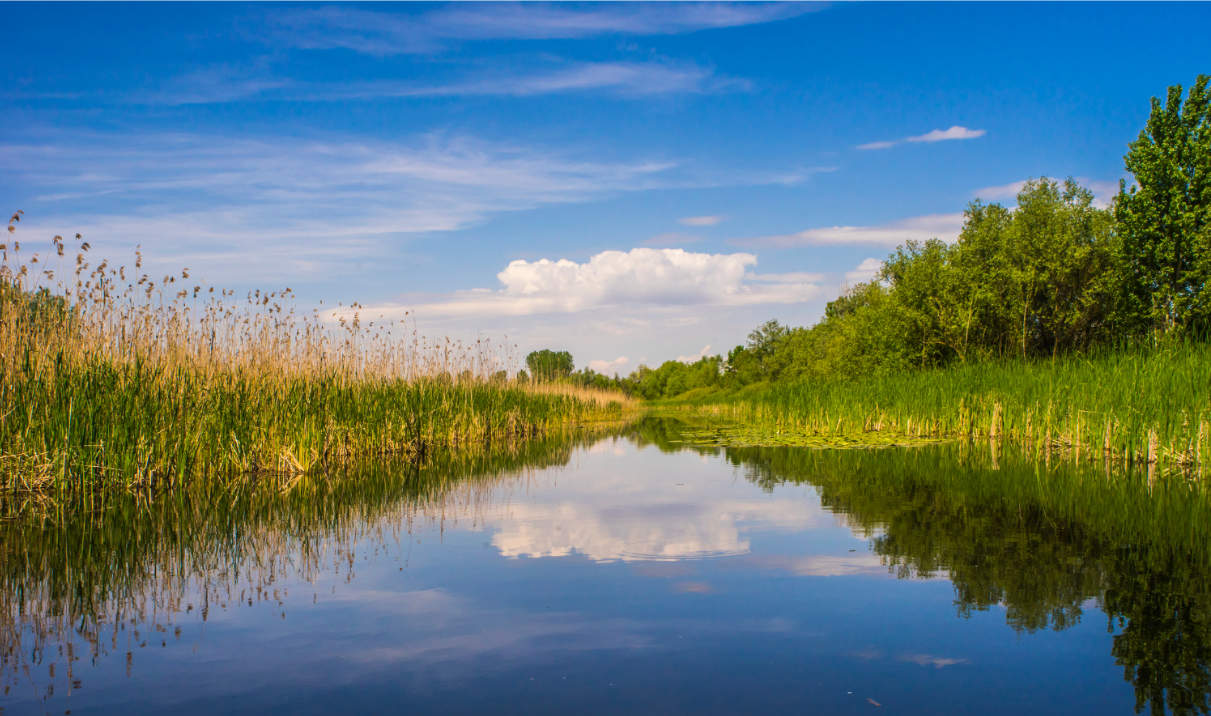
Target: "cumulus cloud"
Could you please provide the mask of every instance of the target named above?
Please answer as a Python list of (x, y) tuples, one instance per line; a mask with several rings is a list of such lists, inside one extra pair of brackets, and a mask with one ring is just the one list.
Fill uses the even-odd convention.
[(877, 225), (857, 226), (837, 226), (813, 228), (791, 234), (752, 238), (736, 242), (744, 245), (786, 247), (813, 245), (826, 245), (849, 244), (885, 246), (892, 247), (909, 240), (920, 241), (936, 238), (949, 242), (956, 239), (962, 227), (964, 216), (961, 212), (911, 217)]
[(924, 134), (906, 137), (898, 140), (876, 141), (858, 145), (855, 149), (864, 150), (878, 150), (887, 149), (903, 143), (933, 143), (943, 141), (972, 139), (984, 136), (987, 130), (982, 129), (970, 129), (966, 127), (956, 125), (946, 129), (935, 129)]
[(883, 266), (883, 260), (876, 258), (866, 258), (854, 269), (845, 273), (845, 279), (847, 283), (861, 283), (869, 281), (876, 277)]
[(678, 220), (683, 225), (699, 227), (712, 226), (716, 225), (723, 221), (724, 217), (720, 215), (707, 215), (705, 216), (699, 216), (685, 217)]
[(497, 529), (490, 543), (505, 557), (561, 557), (578, 553), (597, 562), (668, 561), (747, 554), (751, 549), (747, 533), (756, 529), (798, 531), (830, 520), (817, 507), (802, 500), (743, 500), (696, 495), (671, 485), (657, 486), (654, 491), (635, 491), (626, 485), (622, 494), (611, 496), (604, 490), (586, 490), (557, 502), (534, 501), (510, 506), (508, 520), (497, 521), (489, 515), (486, 522)]
[(594, 360), (589, 362), (588, 367), (598, 373), (605, 375), (611, 375), (621, 372), (624, 366), (628, 365), (630, 361), (627, 356), (620, 356), (612, 360)]
[(819, 294), (819, 285), (797, 280), (765, 282), (747, 281), (748, 269), (757, 263), (756, 256), (748, 253), (718, 254), (688, 252), (682, 249), (635, 248), (629, 251), (604, 251), (581, 263), (565, 259), (515, 260), (496, 276), (504, 288), (460, 291), (439, 300), (412, 306), (385, 304), (363, 308), (363, 315), (398, 317), (411, 308), (420, 316), (516, 316), (549, 313), (573, 313), (611, 307), (744, 306), (806, 302)]

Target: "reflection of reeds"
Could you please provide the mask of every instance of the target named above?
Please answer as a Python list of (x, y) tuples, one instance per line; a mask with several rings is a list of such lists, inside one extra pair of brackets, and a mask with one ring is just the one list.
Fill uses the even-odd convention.
[(376, 551), (400, 544), (404, 533), (420, 527), (483, 523), (486, 498), (506, 480), (524, 475), (528, 470), (566, 464), (573, 450), (590, 437), (581, 433), (432, 453), (423, 466), (407, 461), (344, 464), (337, 480), (271, 474), (254, 480), (197, 481), (151, 500), (136, 492), (81, 493), (47, 511), (0, 512), (0, 681), (8, 688), (51, 687), (70, 693), (81, 661), (125, 658), (130, 669), (136, 668), (141, 650), (196, 636), (189, 626), (219, 610), (259, 605), (286, 610), (286, 582), (313, 581), (326, 574), (347, 581), (353, 579), (360, 546)]
[(1203, 445), (1211, 435), (1211, 344), (1190, 343), (1139, 351), (1125, 351), (1090, 357), (1074, 356), (1042, 362), (995, 362), (970, 364), (943, 369), (854, 380), (752, 386), (735, 393), (703, 396), (679, 404), (686, 413), (742, 425), (753, 433), (844, 438), (882, 443), (901, 438), (992, 438), (1027, 447), (1044, 461), (1053, 457), (1154, 465), (1157, 471), (1201, 477), (1204, 473)]
[(504, 378), (509, 353), (487, 343), (426, 342), (405, 324), (367, 320), (357, 303), (329, 314), (296, 314), (290, 289), (250, 292), (242, 298), (191, 279), (189, 269), (160, 277), (149, 276), (138, 251), (132, 268), (90, 261), (89, 245), (77, 235), (75, 241), (54, 237), (48, 259), (11, 239), (0, 245), (0, 351), (5, 368), (0, 375), (0, 486), (27, 493), (58, 486), (178, 486), (202, 474), (303, 473), (366, 455), (418, 455), (434, 448), (533, 435), (563, 424), (618, 413), (625, 398), (583, 390), (573, 394), (531, 389)]

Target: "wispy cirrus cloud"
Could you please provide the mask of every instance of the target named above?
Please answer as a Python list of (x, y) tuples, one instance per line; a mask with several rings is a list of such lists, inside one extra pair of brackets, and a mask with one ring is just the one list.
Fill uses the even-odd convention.
[(963, 213), (950, 213), (910, 217), (876, 225), (843, 225), (805, 229), (796, 233), (741, 239), (734, 242), (739, 245), (786, 248), (798, 246), (854, 244), (892, 247), (910, 240), (919, 242), (935, 238), (950, 242), (956, 239), (964, 221)]
[(243, 137), (217, 134), (159, 133), (131, 134), (50, 131), (0, 143), (0, 171), (26, 194), (15, 197), (28, 213), (23, 234), (84, 232), (96, 247), (126, 252), (139, 243), (148, 248), (148, 260), (179, 268), (183, 260), (202, 277), (302, 281), (325, 274), (339, 275), (371, 256), (399, 259), (401, 241), (413, 236), (466, 229), (499, 214), (559, 204), (588, 202), (625, 192), (778, 183), (810, 174), (810, 170), (773, 173), (717, 172), (658, 157), (602, 161), (548, 148), (485, 141), (466, 136), (435, 132), (393, 142), (332, 135)]
[(555, 151), (480, 141), (472, 138), (433, 134), (395, 143), (334, 137), (264, 137), (255, 139), (216, 135), (168, 134), (54, 134), (37, 141), (0, 143), (0, 170), (30, 194), (23, 234), (84, 232), (97, 248), (127, 250), (140, 243), (149, 248), (149, 260), (188, 261), (202, 276), (206, 267), (230, 277), (246, 273), (260, 277), (295, 276), (306, 272), (335, 271), (369, 253), (394, 254), (383, 243), (425, 233), (455, 231), (479, 223), (494, 214), (595, 199), (605, 195), (691, 179), (677, 176), (676, 161), (601, 162), (571, 158)]
[(876, 141), (858, 145), (856, 149), (867, 151), (887, 149), (905, 143), (933, 143), (945, 141), (975, 139), (986, 135), (986, 129), (970, 129), (966, 127), (956, 125), (946, 129), (935, 129), (924, 134), (906, 137), (896, 140)]
[(557, 5), (505, 4), (453, 5), (425, 11), (393, 12), (338, 6), (282, 10), (268, 13), (274, 42), (304, 49), (341, 49), (371, 55), (422, 54), (439, 52), (458, 42), (490, 40), (536, 40), (571, 39), (605, 35), (667, 35), (759, 24), (790, 18), (815, 10), (817, 6), (806, 4), (724, 4), (704, 3), (634, 4), (608, 4), (574, 7)]
[(678, 222), (686, 226), (701, 227), (715, 226), (723, 221), (725, 217), (721, 215), (707, 215), (703, 216), (695, 216), (679, 218)]
[(747, 80), (717, 75), (713, 69), (691, 63), (660, 61), (628, 62), (547, 62), (541, 66), (458, 76), (442, 82), (422, 82), (399, 80), (358, 80), (335, 83), (307, 82), (276, 76), (264, 69), (247, 70), (225, 66), (200, 69), (167, 82), (161, 88), (122, 97), (121, 102), (170, 106), (240, 102), (333, 102), (456, 97), (525, 97), (586, 92), (595, 92), (622, 98), (647, 98), (660, 95), (703, 94), (748, 90), (752, 85)]

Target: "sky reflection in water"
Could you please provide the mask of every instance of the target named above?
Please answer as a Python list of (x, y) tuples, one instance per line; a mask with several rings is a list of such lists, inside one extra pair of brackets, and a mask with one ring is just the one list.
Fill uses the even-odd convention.
[[(1092, 595), (1079, 593), (1065, 629), (1013, 629), (1005, 607), (963, 608), (947, 569), (909, 569), (886, 547), (900, 537), (885, 534), (878, 514), (853, 516), (822, 505), (820, 489), (809, 482), (766, 485), (737, 460), (617, 437), (572, 451), (566, 464), (454, 487), (438, 499), (405, 504), (404, 509), (367, 518), (354, 533), (308, 523), (296, 531), (322, 537), (304, 551), (297, 535), (278, 546), (280, 565), (268, 581), (241, 563), (233, 572), (193, 574), (179, 596), (186, 608), (145, 615), (114, 633), (115, 613), (98, 617), (106, 652), (92, 661), (78, 636), (70, 690), (62, 666), (52, 678), (47, 672), (59, 646), (48, 648), (40, 664), (9, 656), (4, 713), (83, 713), (173, 710), (178, 713), (383, 711), (436, 712), (697, 712), (938, 713), (1132, 713), (1137, 696), (1112, 655), (1114, 636)], [(26, 622), (22, 647), (28, 652), (34, 629)]]

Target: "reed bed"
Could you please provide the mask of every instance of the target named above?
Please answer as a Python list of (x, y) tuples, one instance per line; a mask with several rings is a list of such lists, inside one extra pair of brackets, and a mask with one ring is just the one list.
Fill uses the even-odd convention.
[[(0, 503), (0, 683), (3, 689), (31, 689), (47, 698), (72, 692), (80, 666), (125, 658), (128, 676), (151, 648), (201, 638), (197, 627), (215, 614), (245, 607), (287, 611), (290, 582), (300, 589), (318, 581), (350, 581), (367, 551), (379, 555), (399, 550), (413, 531), (439, 525), (482, 525), (494, 491), (523, 482), (530, 471), (566, 465), (574, 451), (599, 434), (581, 433), (437, 452), (422, 466), (403, 460), (356, 461), (340, 466), (338, 480), (272, 474), (256, 480), (199, 480), (149, 499), (144, 493), (119, 491), (72, 495), (72, 503), (56, 502), (48, 510), (16, 509), (12, 503)], [(302, 596), (310, 602), (315, 587)]]
[(1183, 344), (1040, 361), (1003, 361), (966, 364), (943, 369), (854, 380), (750, 386), (734, 393), (711, 393), (668, 403), (682, 413), (740, 425), (757, 434), (845, 439), (878, 443), (896, 440), (991, 438), (1025, 447), (1038, 458), (1093, 459), (1154, 466), (1155, 471), (1171, 470), (1201, 476), (1211, 455), (1211, 345), (1191, 341)]
[(393, 455), (419, 458), (434, 450), (487, 441), (522, 439), (568, 425), (620, 417), (628, 401), (622, 394), (538, 388), (508, 379), (509, 350), (483, 342), (426, 341), (404, 322), (364, 321), (359, 304), (306, 313), (295, 310), (291, 288), (240, 295), (191, 279), (189, 268), (157, 278), (147, 274), (138, 251), (131, 267), (91, 261), (89, 243), (55, 236), (47, 251), (32, 253), (14, 239), (19, 213), (9, 222), (10, 238), (0, 245), (0, 458), (0, 489), (28, 493), (64, 488), (179, 486), (199, 477), (268, 473), (308, 473), (359, 457)]

